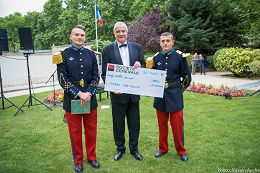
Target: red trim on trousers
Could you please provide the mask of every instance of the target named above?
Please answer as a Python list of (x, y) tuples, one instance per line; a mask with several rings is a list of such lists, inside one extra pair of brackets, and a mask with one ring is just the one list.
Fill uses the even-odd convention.
[(174, 140), (175, 148), (178, 154), (181, 155), (182, 155), (186, 154), (186, 150), (184, 147), (184, 127), (183, 114), (183, 110), (177, 111), (178, 112), (173, 112), (167, 113), (169, 112), (164, 112), (157, 110), (156, 111), (157, 116), (159, 131), (159, 151), (162, 152), (168, 152), (168, 121), (170, 118), (170, 123)]
[(84, 127), (85, 135), (85, 141), (86, 155), (88, 160), (96, 160), (96, 148), (97, 128), (97, 108), (92, 110), (89, 114), (71, 114), (71, 112), (66, 111), (66, 116), (69, 132), (72, 147), (72, 151), (74, 160), (74, 163), (78, 165), (83, 163), (83, 156), (82, 135), (82, 122)]

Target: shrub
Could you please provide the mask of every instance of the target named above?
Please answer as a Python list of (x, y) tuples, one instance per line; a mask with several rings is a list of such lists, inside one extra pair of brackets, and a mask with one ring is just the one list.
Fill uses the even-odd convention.
[(215, 66), (217, 70), (224, 71), (229, 71), (233, 73), (237, 76), (244, 77), (249, 77), (253, 73), (250, 68), (249, 66), (252, 62), (256, 60), (260, 60), (260, 50), (258, 49), (253, 50), (246, 48), (247, 49), (237, 48), (225, 48), (216, 52), (214, 56)]
[(255, 60), (249, 64), (249, 67), (250, 71), (254, 74), (252, 75), (260, 76), (260, 60)]
[(214, 56), (210, 56), (212, 55), (206, 57), (206, 66), (205, 67), (209, 69), (211, 71), (215, 71), (216, 70), (215, 67), (214, 60)]
[[(102, 40), (98, 39), (98, 48), (99, 52), (102, 52), (103, 48), (108, 45), (111, 44), (111, 41), (107, 40)], [(96, 51), (97, 47), (96, 46), (96, 40), (94, 40), (93, 43), (94, 43), (91, 47), (92, 50)]]

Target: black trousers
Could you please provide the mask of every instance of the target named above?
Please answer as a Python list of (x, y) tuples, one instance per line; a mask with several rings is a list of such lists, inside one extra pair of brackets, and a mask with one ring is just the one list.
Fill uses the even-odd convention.
[(138, 140), (140, 132), (140, 117), (139, 100), (138, 102), (134, 102), (124, 103), (123, 104), (119, 103), (113, 103), (112, 101), (112, 108), (113, 128), (114, 140), (117, 147), (117, 151), (125, 151), (125, 119), (126, 117), (129, 134), (129, 148), (130, 152), (134, 154), (136, 152), (138, 152)]

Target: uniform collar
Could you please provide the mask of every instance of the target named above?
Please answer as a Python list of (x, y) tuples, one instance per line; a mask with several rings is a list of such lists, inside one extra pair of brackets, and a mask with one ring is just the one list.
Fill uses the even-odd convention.
[(70, 48), (76, 51), (81, 51), (85, 48), (82, 46), (81, 48), (77, 48), (75, 45), (71, 45), (71, 47)]
[(168, 52), (166, 52), (162, 51), (162, 54), (166, 56), (168, 56), (176, 50), (172, 49)]

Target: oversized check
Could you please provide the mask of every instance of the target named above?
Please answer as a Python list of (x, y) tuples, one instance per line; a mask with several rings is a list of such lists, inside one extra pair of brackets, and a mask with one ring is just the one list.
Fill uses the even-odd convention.
[(110, 62), (107, 66), (106, 78), (105, 83), (104, 90), (106, 91), (119, 92), (131, 94), (142, 95), (162, 98), (163, 97), (164, 87), (166, 75), (166, 71), (152, 69), (142, 68), (134, 68), (129, 66), (125, 66), (116, 64), (110, 64)]

